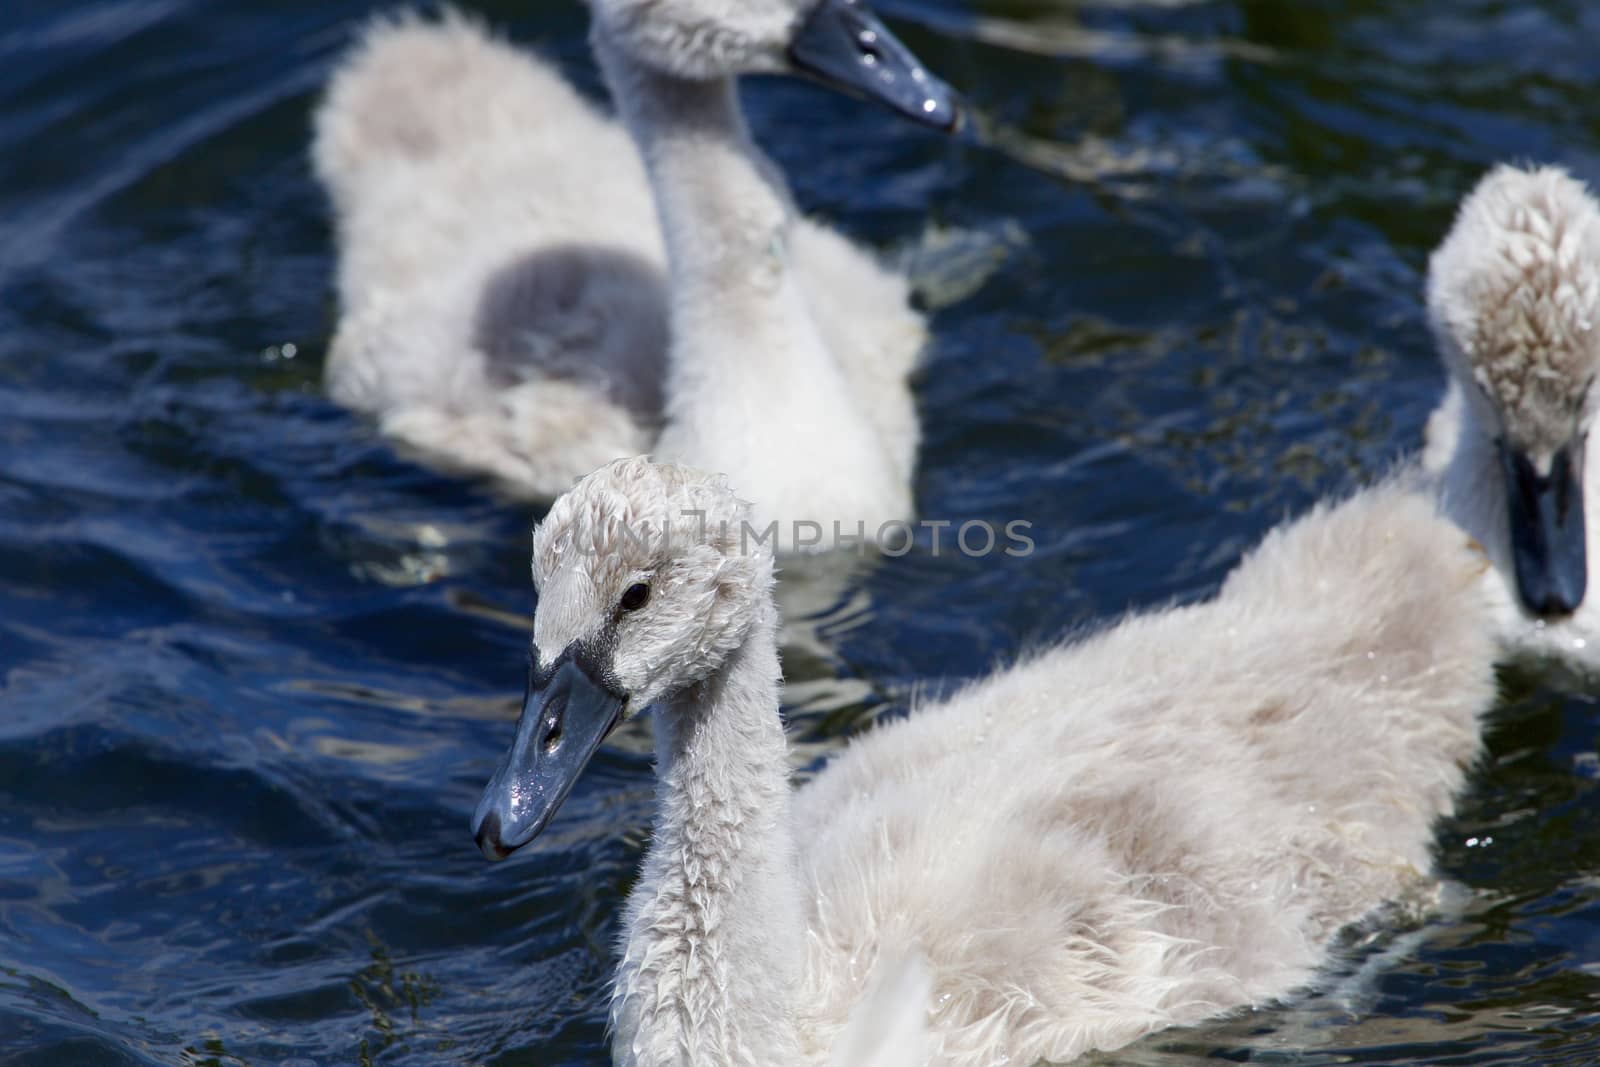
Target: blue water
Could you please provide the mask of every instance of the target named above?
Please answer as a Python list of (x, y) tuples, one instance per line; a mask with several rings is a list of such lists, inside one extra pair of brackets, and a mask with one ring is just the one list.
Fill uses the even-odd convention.
[[(305, 161), (309, 108), (351, 29), (375, 5), (347, 0), (10, 0), (0, 8), (0, 1064), (584, 1064), (600, 1062), (614, 920), (646, 835), (652, 789), (647, 736), (633, 727), (604, 749), (540, 846), (492, 868), (472, 848), (466, 821), (516, 714), (530, 602), (525, 546), (533, 512), (412, 466), (319, 392), (333, 317), (329, 217)], [(1414, 444), (1441, 384), (1418, 303), (1422, 270), (1459, 196), (1498, 158), (1553, 160), (1600, 180), (1600, 4), (1568, 2), (898, 0), (882, 5), (915, 50), (971, 97), (985, 141), (950, 141), (805, 85), (766, 81), (747, 92), (753, 124), (807, 206), (890, 255), (925, 246), (935, 230), (991, 236), (998, 266), (978, 290), (941, 308), (918, 396), (927, 436), (916, 492), (926, 517), (1031, 521), (1038, 551), (1023, 560), (916, 553), (866, 568), (798, 625), (790, 666), (793, 732), (812, 754), (929, 689), (1124, 608), (1204, 595), (1260, 531), (1317, 496), (1381, 471)], [(1125, 1049), (1103, 1063), (1583, 1064), (1600, 1061), (1600, 768), (1593, 706), (1511, 679), (1490, 757), (1438, 847), (1452, 890), (1433, 918), (1354, 947), (1325, 993)], [(593, 85), (575, 2), (474, 4)]]

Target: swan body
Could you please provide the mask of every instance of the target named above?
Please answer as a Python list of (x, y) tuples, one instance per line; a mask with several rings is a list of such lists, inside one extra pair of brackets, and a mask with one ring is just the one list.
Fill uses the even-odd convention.
[[(625, 1065), (848, 1062), (884, 970), (909, 953), (923, 960), (928, 1037), (930, 1062), (957, 1065), (1058, 1060), (1121, 1046), (1151, 1031), (1278, 998), (1313, 980), (1335, 933), (1383, 906), (1429, 892), (1433, 824), (1451, 809), (1481, 746), (1481, 718), (1493, 702), (1495, 658), (1525, 649), (1529, 633), (1581, 627), (1586, 603), (1585, 449), (1596, 357), (1592, 336), (1600, 247), (1594, 203), (1564, 174), (1500, 168), (1470, 197), (1430, 269), (1429, 306), (1452, 382), (1423, 465), (1273, 531), (1208, 602), (1130, 617), (1096, 635), (1052, 649), (856, 741), (796, 792), (779, 717), (771, 554), (730, 535), (750, 514), (724, 483), (687, 468), (626, 459), (601, 468), (560, 499), (535, 534), (533, 571), (539, 592), (528, 697), (516, 739), (474, 815), (484, 853), (501, 859), (544, 829), (592, 752), (621, 717), (653, 709), (657, 728), (658, 818), (640, 878), (628, 900), (612, 1008), (615, 1062)], [(616, 66), (621, 32), (602, 23), (596, 46), (628, 114), (683, 89)]]
[[(411, 17), (375, 23), (336, 73), (316, 117), (313, 166), (331, 196), (340, 251), (338, 290), (341, 318), (328, 358), (327, 386), (341, 404), (377, 415), (382, 431), (437, 467), (488, 476), (517, 496), (549, 499), (602, 462), (648, 449), (725, 471), (773, 505), (766, 520), (862, 523), (870, 538), (885, 519), (906, 519), (919, 429), (907, 378), (927, 337), (924, 321), (910, 306), (907, 281), (826, 227), (795, 216), (781, 177), (750, 141), (734, 96), (733, 78), (744, 71), (780, 68), (754, 44), (790, 42), (805, 5), (779, 0), (707, 7), (691, 4), (613, 5), (601, 11), (648, 60), (613, 46), (609, 73), (636, 97), (622, 100), (632, 132), (582, 100), (549, 64), (513, 50), (458, 14), (433, 24)], [(679, 98), (688, 114), (660, 102)], [(688, 65), (697, 81), (672, 71)]]
[(1600, 355), (1600, 206), (1582, 185), (1557, 167), (1525, 169), (1501, 165), (1488, 174), (1463, 202), (1454, 226), (1431, 260), (1428, 287), (1429, 315), (1450, 380), (1446, 395), (1429, 422), (1423, 463), (1439, 479), (1446, 512), (1482, 542), (1499, 578), (1489, 588), (1504, 628), (1513, 633), (1519, 657), (1587, 671), (1600, 663), (1600, 602), (1585, 594), (1593, 561), (1600, 558), (1600, 521), (1588, 521), (1586, 503), (1600, 500), (1600, 435), (1593, 434)]
[[(612, 1008), (615, 1062), (628, 1065), (820, 1064), (847, 1024), (878, 961), (918, 952), (926, 963), (931, 1063), (961, 1065), (1060, 1060), (1289, 993), (1313, 978), (1334, 933), (1384, 904), (1428, 889), (1433, 822), (1450, 809), (1480, 748), (1480, 718), (1493, 702), (1497, 630), (1483, 589), (1487, 560), (1415, 479), (1395, 479), (1273, 531), (1208, 602), (1131, 617), (1094, 636), (1056, 648), (860, 738), (794, 792), (780, 718), (771, 555), (727, 537), (748, 509), (716, 478), (633, 458), (603, 467), (557, 501), (535, 534), (533, 568), (538, 592), (529, 693), (516, 739), (474, 815), (479, 846), (499, 859), (541, 832), (590, 754), (618, 718), (655, 708), (659, 813), (640, 876), (628, 900)], [(644, 544), (630, 531), (660, 531)]]

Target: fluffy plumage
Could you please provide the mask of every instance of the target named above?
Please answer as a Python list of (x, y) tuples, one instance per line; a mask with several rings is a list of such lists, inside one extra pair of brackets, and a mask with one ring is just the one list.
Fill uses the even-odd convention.
[(939, 1064), (1029, 1063), (1117, 1047), (1155, 1029), (1283, 996), (1311, 979), (1339, 928), (1428, 885), (1433, 822), (1450, 808), (1480, 747), (1480, 716), (1493, 703), (1494, 620), (1483, 594), (1484, 556), (1412, 481), (1395, 480), (1314, 512), (1268, 535), (1210, 602), (1132, 617), (1091, 638), (1059, 647), (866, 735), (793, 795), (780, 717), (769, 555), (710, 531), (665, 553), (608, 533), (601, 555), (573, 553), (571, 532), (700, 511), (734, 520), (745, 512), (717, 480), (633, 459), (597, 471), (562, 499), (535, 538), (538, 655), (550, 658), (600, 624), (617, 589), (630, 580), (653, 583), (649, 606), (626, 616), (607, 653), (633, 707), (655, 702), (660, 808), (642, 874), (629, 899), (613, 1005), (614, 1059), (624, 1065), (820, 1063), (839, 1037), (877, 964), (920, 952), (929, 978), (927, 1017)]
[(603, 469), (608, 476), (587, 478), (592, 491), (561, 496), (534, 534), (533, 577), (541, 602), (550, 604), (535, 617), (534, 645), (549, 663), (561, 649), (599, 633), (626, 588), (647, 581), (652, 590), (649, 608), (628, 617), (624, 635), (637, 654), (615, 664), (618, 681), (633, 695), (629, 711), (648, 706), (666, 691), (661, 678), (674, 678), (689, 668), (720, 662), (744, 641), (774, 583), (770, 557), (755, 549), (748, 507), (732, 495), (724, 481), (682, 466), (619, 461)]
[(935, 974), (933, 1022), (947, 1064), (1067, 1060), (1091, 1049), (1113, 1049), (1153, 1030), (1281, 997), (1310, 981), (1337, 929), (1426, 885), (1433, 820), (1448, 811), (1479, 746), (1479, 716), (1492, 705), (1494, 643), (1478, 580), (1486, 565), (1465, 537), (1405, 485), (1386, 485), (1309, 515), (1267, 537), (1209, 603), (1140, 616), (1003, 672), (855, 743), (797, 796), (793, 818), (811, 907), (808, 978), (825, 1018), (837, 1017), (854, 993), (845, 961), (866, 961), (885, 946), (919, 945)]
[[(678, 270), (669, 286), (667, 254), (648, 173), (626, 130), (581, 99), (547, 63), (519, 53), (458, 14), (434, 23), (408, 18), (375, 22), (337, 72), (316, 117), (313, 163), (332, 199), (340, 252), (338, 283), (341, 317), (326, 369), (330, 393), (344, 405), (378, 415), (383, 432), (442, 469), (487, 475), (516, 495), (549, 499), (604, 461), (649, 449), (731, 474), (742, 490), (772, 502), (773, 518), (876, 523), (908, 515), (918, 427), (907, 378), (927, 335), (904, 280), (825, 227), (794, 217), (780, 177), (748, 140), (727, 79), (707, 84), (731, 104), (695, 135), (699, 148), (655, 176)], [(796, 17), (787, 2), (708, 7), (680, 2), (600, 4), (598, 11), (642, 42), (654, 26), (679, 55), (740, 60), (706, 33), (680, 34), (686, 11), (749, 33), (777, 33)], [(728, 275), (780, 287), (784, 317), (761, 294), (694, 286), (695, 265), (717, 252)], [(635, 109), (634, 131), (663, 144), (680, 143), (673, 114)], [(762, 218), (760, 242), (741, 241), (728, 227)]]
[[(1506, 479), (1500, 475), (1500, 443), (1516, 446), (1541, 470), (1548, 468), (1554, 451), (1573, 441), (1584, 455), (1582, 475), (1586, 508), (1600, 497), (1600, 435), (1593, 434), (1596, 374), (1600, 372), (1600, 207), (1582, 184), (1560, 169), (1501, 166), (1491, 171), (1462, 203), (1453, 228), (1431, 258), (1428, 285), (1428, 310), (1449, 380), (1448, 393), (1428, 423), (1425, 465), (1440, 479), (1447, 512), (1483, 543), (1500, 579), (1491, 589), (1504, 628), (1516, 632), (1519, 648), (1529, 656), (1584, 669), (1600, 661), (1600, 599), (1590, 594), (1570, 618), (1531, 619), (1518, 602), (1513, 574)], [(1586, 536), (1591, 573), (1600, 562), (1600, 521), (1589, 521)]]

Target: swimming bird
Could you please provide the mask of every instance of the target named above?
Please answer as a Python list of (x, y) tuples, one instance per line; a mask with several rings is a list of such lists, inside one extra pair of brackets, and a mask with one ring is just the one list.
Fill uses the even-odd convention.
[(857, 0), (600, 0), (592, 4), (595, 46), (624, 121), (618, 124), (582, 99), (548, 63), (520, 54), (458, 14), (432, 24), (410, 17), (376, 22), (336, 74), (316, 117), (313, 164), (331, 196), (340, 251), (338, 289), (342, 315), (326, 366), (330, 394), (348, 407), (376, 414), (383, 432), (443, 469), (487, 475), (517, 495), (548, 500), (604, 461), (645, 450), (727, 472), (741, 489), (765, 502), (760, 526), (778, 521), (780, 548), (807, 547), (795, 523), (815, 523), (830, 544), (834, 527), (875, 540), (885, 522), (908, 519), (919, 426), (907, 378), (926, 340), (925, 320), (910, 307), (907, 281), (833, 231), (797, 216), (781, 173), (752, 143), (737, 101), (734, 79), (747, 72), (800, 72), (881, 101), (921, 122), (944, 128), (955, 122), (954, 97)]
[(1429, 316), (1449, 378), (1446, 396), (1428, 423), (1425, 465), (1438, 476), (1447, 513), (1482, 542), (1501, 579), (1491, 587), (1505, 627), (1516, 632), (1519, 653), (1557, 666), (1593, 664), (1600, 653), (1600, 603), (1588, 594), (1592, 561), (1600, 556), (1600, 522), (1588, 520), (1587, 506), (1600, 499), (1600, 435), (1593, 434), (1600, 355), (1600, 205), (1582, 184), (1560, 168), (1498, 166), (1464, 200), (1451, 231), (1431, 257), (1427, 290)]
[(477, 844), (493, 860), (530, 843), (548, 824), (596, 747), (620, 720), (654, 709), (658, 812), (640, 876), (627, 901), (611, 1010), (614, 1062), (625, 1065), (811, 1064), (826, 1056), (880, 960), (918, 953), (927, 971), (926, 1021), (939, 1065), (1067, 1060), (1092, 1049), (1114, 1049), (1156, 1029), (1279, 998), (1312, 980), (1334, 934), (1384, 904), (1430, 888), (1432, 825), (1451, 808), (1481, 745), (1480, 721), (1494, 699), (1495, 618), (1484, 595), (1486, 560), (1471, 538), (1440, 515), (1421, 478), (1395, 478), (1273, 530), (1207, 602), (1135, 616), (1022, 662), (856, 740), (795, 792), (781, 719), (771, 552), (737, 534), (749, 511), (720, 478), (635, 457), (600, 468), (556, 502), (533, 536), (533, 574), (538, 593), (526, 700), (515, 738), (473, 814)]

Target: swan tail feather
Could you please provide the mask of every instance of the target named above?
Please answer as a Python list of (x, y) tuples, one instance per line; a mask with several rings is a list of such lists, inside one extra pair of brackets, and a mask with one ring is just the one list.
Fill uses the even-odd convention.
[(509, 135), (539, 121), (541, 108), (568, 102), (571, 92), (553, 73), (501, 39), (474, 16), (446, 7), (436, 19), (409, 12), (381, 14), (367, 23), (334, 74), (315, 115), (311, 155), (314, 170), (339, 204), (355, 203), (368, 183), (399, 167), (456, 155), (475, 142)]
[[(457, 410), (431, 405), (405, 406), (384, 411), (379, 424), (381, 432), (406, 452), (414, 453), (430, 467), (448, 473), (486, 475), (505, 492), (518, 499), (549, 500), (570, 488), (579, 477), (619, 456), (640, 453), (649, 446), (627, 414), (589, 390), (569, 383), (549, 381), (508, 390), (497, 402), (508, 408), (504, 417), (486, 418), (481, 410)], [(546, 448), (552, 440), (566, 442), (561, 449)]]
[(925, 1067), (932, 1059), (934, 1046), (926, 1023), (933, 981), (925, 959), (915, 952), (879, 958), (864, 994), (835, 1041), (828, 1061), (829, 1067)]

